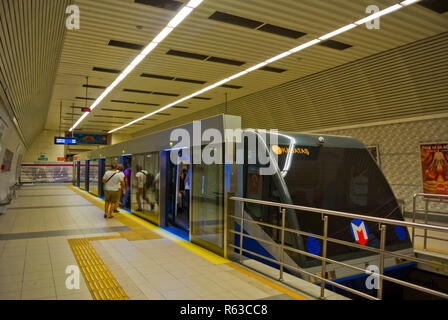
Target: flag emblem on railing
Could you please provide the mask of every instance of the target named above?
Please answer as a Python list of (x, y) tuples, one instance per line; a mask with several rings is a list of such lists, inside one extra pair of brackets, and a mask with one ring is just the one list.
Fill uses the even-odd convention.
[(351, 222), (350, 227), (352, 235), (356, 242), (362, 245), (365, 245), (368, 239), (368, 231), (367, 227), (363, 221), (359, 219), (353, 219)]

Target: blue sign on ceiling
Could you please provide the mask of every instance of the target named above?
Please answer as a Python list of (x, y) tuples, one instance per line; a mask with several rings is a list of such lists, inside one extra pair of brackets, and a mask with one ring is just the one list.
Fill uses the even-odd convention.
[(72, 145), (77, 145), (78, 143), (77, 139), (75, 138), (56, 137), (54, 137), (54, 138), (54, 144)]

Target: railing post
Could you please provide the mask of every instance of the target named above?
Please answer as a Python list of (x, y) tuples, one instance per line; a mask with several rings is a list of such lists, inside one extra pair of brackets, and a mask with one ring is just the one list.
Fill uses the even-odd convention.
[(285, 224), (285, 219), (286, 209), (282, 208), (280, 208), (282, 217), (281, 237), (281, 262), (282, 264), (280, 266), (280, 275), (279, 280), (282, 281), (283, 281), (284, 263), (284, 242)]
[[(427, 226), (428, 222), (428, 199), (425, 199), (425, 223)], [(424, 250), (426, 250), (427, 246), (427, 230), (425, 227), (424, 232)]]
[[(328, 226), (328, 216), (325, 215), (323, 218), (324, 223), (323, 236), (322, 260), (322, 264), (321, 277), (326, 280), (326, 266), (327, 250), (327, 246)], [(322, 299), (324, 298), (325, 290), (325, 280), (321, 280), (321, 289), (320, 298)]]
[[(416, 207), (416, 200), (417, 194), (414, 194), (413, 201), (413, 218), (412, 222), (415, 223)], [(412, 242), (413, 248), (415, 245), (415, 228), (413, 225), (412, 230)]]
[(241, 214), (240, 231), (240, 256), (239, 260), (241, 264), (242, 262), (243, 244), (243, 238), (244, 226), (243, 228), (244, 222), (244, 201), (241, 201)]
[(385, 253), (386, 233), (386, 225), (381, 225), (380, 228), (380, 259), (379, 274), (377, 296), (378, 299), (382, 299), (383, 289), (383, 280), (382, 276), (384, 272), (384, 259)]

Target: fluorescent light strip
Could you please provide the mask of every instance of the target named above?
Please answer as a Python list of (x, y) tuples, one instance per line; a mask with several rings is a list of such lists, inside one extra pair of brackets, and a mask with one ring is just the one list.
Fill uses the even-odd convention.
[(327, 34), (319, 38), (321, 40), (325, 40), (342, 33), (358, 26), (355, 24), (350, 24), (348, 25), (343, 27)]
[(422, 0), (407, 0), (400, 3), (400, 4), (404, 6), (408, 6), (418, 2)]
[[(322, 41), (352, 29), (362, 24), (400, 9), (417, 2), (421, 0), (407, 0), (399, 4), (394, 5), (369, 16), (358, 21), (338, 29), (316, 39), (310, 41), (278, 55), (238, 73), (193, 93), (187, 96), (169, 104), (153, 112), (132, 121), (107, 133), (112, 133), (122, 129), (144, 119), (149, 117), (189, 99), (208, 91), (234, 79), (238, 78), (246, 74), (263, 67), (268, 64), (305, 49), (314, 45)], [(193, 0), (190, 2), (197, 1)]]
[[(113, 82), (95, 101), (90, 107), (90, 110), (92, 110), (133, 70), (148, 54), (174, 30), (195, 8), (201, 4), (205, 0), (191, 0), (183, 7), (167, 25), (141, 52), (126, 68)], [(69, 131), (73, 131), (82, 121), (90, 113), (86, 112), (80, 118), (70, 129)]]

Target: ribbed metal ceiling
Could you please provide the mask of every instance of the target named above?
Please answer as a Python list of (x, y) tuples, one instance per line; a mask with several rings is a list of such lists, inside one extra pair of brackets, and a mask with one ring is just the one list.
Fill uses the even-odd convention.
[(42, 0), (1, 0), (0, 8), (0, 82), (19, 125), (28, 144), (32, 142), (44, 128), (46, 120), (63, 41), (65, 30), (65, 9), (70, 4), (70, 0), (58, 0), (54, 1)]
[[(366, 16), (366, 6), (375, 5), (382, 9), (400, 1), (344, 0), (325, 1), (305, 0), (298, 1), (284, 0), (205, 0), (195, 11), (164, 40), (81, 124), (78, 129), (89, 131), (107, 131), (151, 111), (156, 110), (158, 106), (137, 104), (141, 103), (165, 105), (179, 98), (170, 96), (123, 91), (127, 89), (177, 94), (181, 97), (275, 55)], [(85, 97), (85, 77), (89, 75), (89, 85), (107, 86), (116, 78), (116, 74), (93, 71), (94, 67), (123, 70), (139, 51), (107, 45), (111, 40), (122, 41), (142, 45), (148, 44), (177, 12), (136, 3), (132, 1), (102, 0), (75, 0), (81, 11), (81, 30), (67, 31), (47, 123), (47, 128), (59, 128), (59, 104), (62, 99), (64, 106), (63, 114), (65, 130), (72, 125), (71, 105), (84, 106), (86, 102), (75, 97)], [(448, 30), (447, 13), (440, 14), (418, 5), (413, 5), (381, 18), (380, 30), (369, 30), (362, 25), (333, 39), (353, 46), (342, 51), (317, 45), (269, 65), (287, 70), (280, 73), (259, 70), (231, 82), (230, 85), (243, 86), (239, 89), (218, 88), (203, 95), (210, 100), (193, 99), (181, 104), (189, 109), (167, 109), (164, 115), (156, 115), (150, 120), (143, 121), (119, 132), (133, 133), (221, 103), (225, 100), (225, 92), (231, 100), (378, 53), (441, 33)], [(208, 19), (216, 11), (222, 12), (305, 33), (303, 37), (295, 39)], [(243, 67), (170, 55), (166, 54), (170, 50), (183, 51), (245, 62)], [(208, 84), (201, 84), (141, 77), (143, 73), (206, 81)], [(101, 93), (102, 89), (89, 89), (88, 96), (96, 99)], [(81, 115), (80, 109), (75, 109), (74, 122)], [(127, 101), (136, 103), (111, 102), (111, 100)]]

